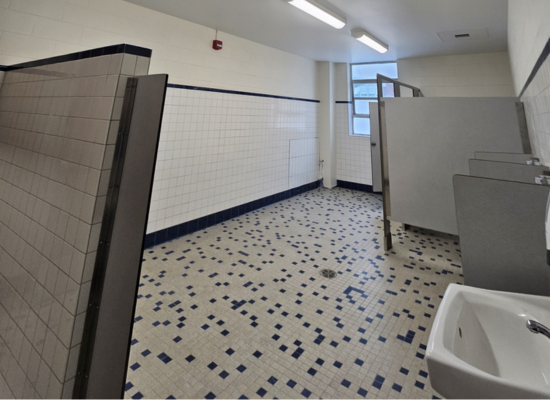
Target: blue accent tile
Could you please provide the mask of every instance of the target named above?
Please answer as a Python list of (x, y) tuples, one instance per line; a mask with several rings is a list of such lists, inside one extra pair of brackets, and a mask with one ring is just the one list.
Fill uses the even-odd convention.
[(133, 371), (135, 371), (141, 367), (142, 366), (138, 363), (134, 363), (131, 367), (130, 365), (130, 369)]
[(215, 362), (211, 362), (208, 366), (208, 367), (210, 370), (214, 370), (218, 366)]

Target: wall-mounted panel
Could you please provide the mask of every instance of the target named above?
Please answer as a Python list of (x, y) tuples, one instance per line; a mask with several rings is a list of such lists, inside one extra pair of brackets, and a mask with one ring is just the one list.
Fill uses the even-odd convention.
[(319, 141), (317, 137), (312, 139), (304, 139), (290, 140), (289, 178), (289, 189), (295, 188), (315, 181), (319, 179)]

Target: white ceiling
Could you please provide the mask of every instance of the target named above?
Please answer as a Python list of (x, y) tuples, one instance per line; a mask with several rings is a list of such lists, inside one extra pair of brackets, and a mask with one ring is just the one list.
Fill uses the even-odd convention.
[[(300, 11), (283, 0), (126, 0), (158, 11), (288, 52), (319, 61), (352, 62), (386, 61), (412, 57), (502, 51), (507, 50), (507, 26), (508, 0), (330, 0), (329, 6), (347, 16), (348, 24), (341, 30), (337, 30)], [(390, 46), (390, 51), (382, 55), (356, 41), (350, 34), (352, 28), (363, 28), (379, 38)], [(437, 32), (487, 28), (490, 38), (442, 43)], [(316, 0), (325, 4), (327, 0)]]

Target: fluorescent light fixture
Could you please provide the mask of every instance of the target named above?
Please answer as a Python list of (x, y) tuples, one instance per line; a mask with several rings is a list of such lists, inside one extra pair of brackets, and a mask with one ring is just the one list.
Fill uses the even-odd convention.
[(360, 29), (352, 30), (352, 36), (362, 43), (368, 46), (381, 53), (385, 53), (388, 51), (389, 47), (385, 44), (376, 38), (365, 31)]
[(332, 26), (337, 29), (341, 29), (345, 26), (347, 22), (346, 18), (339, 15), (318, 3), (313, 0), (287, 0), (290, 4), (301, 10), (322, 21)]

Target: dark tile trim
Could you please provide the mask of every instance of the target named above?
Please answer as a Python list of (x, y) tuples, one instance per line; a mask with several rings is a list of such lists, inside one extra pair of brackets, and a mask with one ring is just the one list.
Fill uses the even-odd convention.
[(202, 230), (220, 223), (269, 205), (290, 198), (319, 187), (319, 180), (311, 183), (266, 197), (209, 215), (146, 235), (144, 247), (146, 249), (178, 238), (197, 231)]
[(550, 53), (550, 39), (549, 39), (546, 44), (542, 51), (542, 52), (537, 61), (521, 92), (519, 96), (521, 98), (533, 80), (537, 74), (539, 70), (544, 63), (548, 57)]
[(122, 53), (151, 58), (152, 50), (145, 48), (127, 44), (121, 44), (98, 48), (75, 53), (48, 58), (39, 60), (31, 61), (6, 67), (5, 71), (9, 71), (27, 68), (32, 68), (47, 65), (84, 59), (108, 55), (118, 54)]
[(272, 98), (301, 101), (316, 103), (321, 103), (317, 100), (300, 98), (281, 96), (258, 93), (228, 90), (210, 88), (193, 86), (174, 84), (168, 84), (167, 86), (170, 88), (182, 89), (191, 90), (206, 91), (220, 93), (225, 93), (239, 95), (244, 95), (258, 97)]
[(350, 101), (337, 101), (334, 103), (339, 104), (352, 104), (352, 102)]
[(337, 186), (343, 188), (347, 189), (360, 191), (368, 193), (373, 193), (373, 187), (370, 185), (356, 183), (352, 182), (337, 180)]
[(0, 65), (0, 71), (8, 71), (8, 66), (6, 66)]

